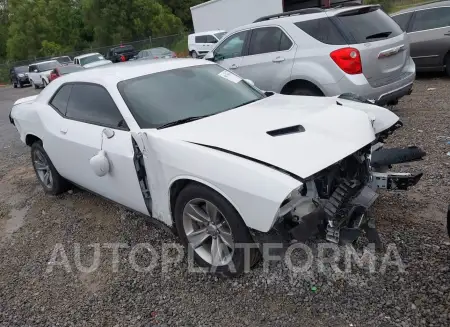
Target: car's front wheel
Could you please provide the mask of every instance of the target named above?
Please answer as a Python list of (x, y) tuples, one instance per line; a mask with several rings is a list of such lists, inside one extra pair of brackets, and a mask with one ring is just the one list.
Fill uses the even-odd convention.
[(57, 195), (63, 192), (67, 189), (68, 183), (64, 178), (60, 176), (44, 149), (41, 142), (37, 141), (31, 145), (31, 156), (33, 167), (35, 171), (37, 177), (45, 192), (53, 195)]
[(241, 244), (253, 245), (253, 240), (247, 227), (237, 211), (228, 201), (215, 191), (205, 186), (198, 184), (189, 184), (178, 195), (175, 206), (174, 214), (177, 231), (182, 243), (193, 252), (196, 263), (200, 266), (206, 268), (211, 272), (224, 276), (232, 276), (241, 274), (246, 268), (254, 265), (259, 258), (259, 250), (254, 248), (249, 251), (245, 250)]

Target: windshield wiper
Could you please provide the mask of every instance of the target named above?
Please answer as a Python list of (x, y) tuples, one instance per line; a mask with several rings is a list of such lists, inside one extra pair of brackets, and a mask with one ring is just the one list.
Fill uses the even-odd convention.
[(392, 32), (390, 31), (386, 31), (388, 32), (382, 32), (370, 35), (366, 37), (367, 40), (377, 38), (385, 38), (389, 36)]
[(197, 120), (211, 116), (213, 114), (207, 114), (209, 115), (198, 116), (194, 116), (185, 118), (167, 123), (163, 125), (158, 127), (157, 129), (163, 129), (165, 128), (174, 126), (179, 125)]
[(234, 109), (250, 104), (259, 100), (261, 99), (253, 99), (255, 100), (251, 100), (243, 103), (239, 105), (232, 108), (229, 109)]

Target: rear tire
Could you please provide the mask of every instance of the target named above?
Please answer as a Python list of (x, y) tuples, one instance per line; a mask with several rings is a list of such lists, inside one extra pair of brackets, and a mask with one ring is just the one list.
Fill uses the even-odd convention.
[(31, 156), (32, 164), (39, 182), (42, 186), (45, 192), (52, 195), (57, 195), (62, 193), (68, 189), (69, 183), (64, 178), (60, 176), (44, 149), (41, 141), (37, 141), (32, 144), (31, 149)]
[(13, 86), (15, 88), (17, 88), (17, 85), (14, 81)]
[[(179, 236), (182, 243), (185, 247), (191, 247), (190, 251), (193, 251), (195, 262), (201, 267), (207, 268), (211, 272), (224, 277), (230, 277), (239, 275), (245, 271), (245, 260), (249, 260), (247, 264), (251, 267), (255, 265), (260, 259), (260, 254), (258, 249), (250, 249), (250, 257), (246, 258), (244, 249), (236, 247), (233, 245), (246, 243), (250, 244), (254, 243), (247, 227), (239, 214), (231, 204), (219, 194), (213, 190), (205, 186), (197, 184), (190, 184), (181, 190), (176, 200), (174, 211), (174, 215), (176, 227)], [(220, 240), (218, 248), (228, 248), (230, 256), (225, 261), (226, 253), (222, 252), (219, 256), (227, 263), (215, 265), (212, 261), (213, 243), (216, 239)], [(210, 217), (200, 222), (196, 219), (193, 219), (191, 214), (186, 213), (194, 208), (195, 213), (200, 212), (199, 217)], [(218, 213), (214, 216), (209, 214), (206, 208), (207, 204), (216, 210), (210, 210), (208, 211)], [(192, 241), (195, 234), (197, 243), (196, 249), (192, 248)], [(203, 241), (198, 242), (198, 236), (202, 237)], [(200, 230), (205, 230), (204, 235)], [(232, 247), (227, 246), (232, 242)], [(221, 229), (225, 227), (225, 231)], [(225, 233), (223, 237), (221, 233)]]
[(297, 87), (293, 89), (287, 94), (291, 95), (304, 96), (323, 96), (323, 95), (320, 91), (315, 89), (311, 87)]
[(194, 59), (197, 59), (198, 57), (198, 55), (196, 51), (192, 51), (191, 53), (191, 57)]
[(39, 86), (36, 85), (33, 80), (31, 80), (31, 84), (35, 89), (39, 89)]
[(42, 79), (43, 88), (44, 88), (48, 85), (46, 81), (44, 80), (46, 79)]
[(450, 54), (447, 54), (445, 61), (445, 66), (446, 64), (445, 71), (448, 77), (449, 76), (450, 78)]

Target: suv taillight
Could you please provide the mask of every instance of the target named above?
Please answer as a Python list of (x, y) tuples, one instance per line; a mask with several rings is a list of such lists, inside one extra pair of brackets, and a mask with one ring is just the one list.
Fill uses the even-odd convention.
[(347, 47), (347, 48), (338, 49), (330, 53), (330, 56), (333, 60), (345, 73), (353, 75), (354, 74), (358, 74), (362, 73), (362, 66), (360, 54), (358, 50), (354, 48)]

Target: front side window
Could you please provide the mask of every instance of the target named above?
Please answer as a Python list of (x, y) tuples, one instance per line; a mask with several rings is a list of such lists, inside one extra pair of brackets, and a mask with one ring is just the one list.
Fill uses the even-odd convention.
[[(148, 75), (120, 82), (118, 88), (128, 107), (141, 128), (157, 128), (168, 123), (191, 117), (219, 114), (228, 110), (239, 110), (239, 106), (259, 100), (265, 97), (264, 95), (235, 75), (214, 64), (203, 65), (170, 70)], [(173, 90), (178, 90), (174, 94)]]
[(260, 28), (253, 30), (250, 43), (249, 50), (249, 55), (263, 54), (266, 53), (277, 52), (281, 50), (281, 43), (283, 39), (283, 50), (286, 50), (290, 48), (292, 44), (291, 42), (280, 28), (276, 27), (266, 27), (264, 28)]
[(211, 35), (207, 35), (206, 38), (206, 43), (216, 43), (218, 42), (216, 38), (215, 37)]
[(227, 33), (225, 32), (221, 32), (214, 34), (217, 39), (219, 40), (223, 39), (221, 38)]
[(215, 55), (220, 59), (218, 60), (228, 59), (242, 56), (243, 51), (246, 38), (248, 34), (248, 31), (242, 31), (231, 36), (227, 39), (214, 51)]
[(33, 71), (37, 70), (37, 66), (35, 65), (30, 65), (29, 68), (29, 72), (35, 72)]
[(441, 8), (436, 8), (425, 10), (421, 10), (416, 12), (414, 20), (412, 27), (413, 32), (445, 27), (450, 26), (450, 7), (439, 7)]
[(84, 122), (112, 128), (123, 128), (125, 124), (122, 116), (120, 112), (106, 89), (98, 85), (92, 84), (73, 84), (67, 108), (66, 116), (72, 119)]
[(68, 84), (70, 85), (65, 85), (58, 90), (50, 102), (50, 105), (55, 109), (62, 115), (65, 115), (71, 90), (72, 89), (72, 85)]

